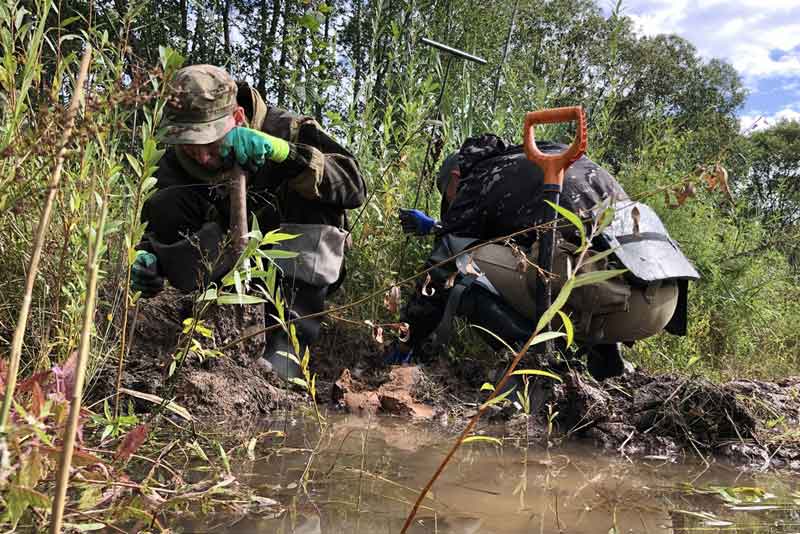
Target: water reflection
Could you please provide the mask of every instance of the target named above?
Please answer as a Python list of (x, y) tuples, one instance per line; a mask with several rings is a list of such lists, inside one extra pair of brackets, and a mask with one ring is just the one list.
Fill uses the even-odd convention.
[[(672, 532), (676, 534), (719, 532), (787, 533), (800, 531), (793, 481), (776, 477), (744, 475), (741, 470), (721, 465), (708, 466), (689, 463), (671, 463), (658, 458), (636, 460), (602, 453), (590, 447), (561, 447), (550, 452), (537, 446), (521, 447), (517, 440), (507, 438), (503, 447), (477, 442), (464, 446), (434, 488), (409, 532), (418, 533), (583, 533)], [(398, 533), (419, 489), (423, 486), (446, 452), (453, 438), (428, 426), (416, 425), (404, 420), (370, 420), (345, 416), (331, 421), (330, 429), (320, 436), (314, 427), (301, 420), (296, 428), (286, 428), (287, 440), (280, 450), (265, 452), (264, 460), (241, 466), (237, 476), (263, 496), (279, 500), (283, 509), (279, 514), (250, 513), (242, 517), (204, 516), (182, 525), (185, 531), (221, 534), (274, 532), (287, 534)], [(764, 488), (787, 497), (777, 509), (757, 509), (747, 502), (737, 508), (733, 503), (739, 494), (719, 490), (688, 491), (712, 486)]]

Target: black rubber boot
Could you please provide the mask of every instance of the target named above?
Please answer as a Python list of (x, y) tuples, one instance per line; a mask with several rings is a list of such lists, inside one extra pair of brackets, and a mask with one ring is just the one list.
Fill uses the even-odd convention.
[(269, 341), (264, 353), (264, 358), (269, 366), (268, 369), (272, 371), (285, 380), (289, 381), (302, 376), (302, 371), (299, 365), (291, 358), (287, 355), (291, 355), (299, 360), (302, 358), (302, 354), (298, 357), (289, 341), (288, 336), (283, 330), (279, 330), (270, 335)]
[[(294, 355), (301, 362), (306, 348), (314, 343), (319, 336), (322, 319), (322, 316), (313, 318), (297, 320), (293, 322), (300, 347), (300, 354), (296, 354), (287, 334), (282, 330), (277, 330), (270, 335), (264, 354), (264, 359), (269, 363), (276, 374), (285, 380), (302, 377), (302, 371), (299, 365), (283, 353), (288, 353)], [(296, 288), (293, 295), (291, 310), (287, 315), (290, 319), (301, 317), (322, 311), (324, 307), (324, 298), (327, 293), (327, 287), (316, 287), (296, 282)]]
[[(535, 324), (518, 312), (499, 297), (479, 285), (472, 285), (464, 294), (458, 309), (458, 313), (466, 318), (471, 324), (481, 326), (503, 340), (516, 351), (522, 347), (535, 329)], [(522, 391), (523, 385), (522, 377), (518, 375), (511, 375), (498, 395), (502, 394), (513, 388), (517, 391)], [(508, 348), (497, 339), (480, 329), (479, 334), (486, 343), (496, 351)], [(531, 355), (525, 355), (520, 363), (519, 368), (527, 368), (533, 364)], [(508, 367), (504, 366), (495, 379), (496, 383), (504, 374)], [(517, 400), (513, 393), (511, 400)]]
[[(513, 348), (518, 351), (529, 338), (535, 328), (535, 324), (518, 312), (499, 297), (479, 285), (473, 284), (463, 295), (458, 310), (458, 314), (463, 316), (472, 324), (480, 326), (493, 333)], [(505, 346), (494, 337), (479, 329), (480, 336), (495, 350), (500, 350)]]
[(587, 349), (587, 368), (589, 372), (596, 380), (601, 381), (613, 377), (620, 376), (633, 370), (633, 366), (622, 357), (620, 343), (596, 345)]

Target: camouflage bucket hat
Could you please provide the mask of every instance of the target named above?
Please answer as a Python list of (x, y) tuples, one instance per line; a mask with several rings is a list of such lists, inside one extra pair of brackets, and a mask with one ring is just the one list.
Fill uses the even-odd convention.
[(207, 144), (222, 138), (235, 124), (232, 113), (237, 108), (237, 86), (234, 80), (224, 69), (211, 65), (193, 65), (177, 71), (170, 85), (170, 97), (166, 106), (162, 126), (166, 127), (165, 144)]

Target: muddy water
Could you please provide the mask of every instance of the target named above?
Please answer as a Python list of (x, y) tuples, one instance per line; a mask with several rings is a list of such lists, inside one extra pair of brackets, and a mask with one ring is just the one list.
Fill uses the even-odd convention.
[[(656, 457), (635, 459), (601, 452), (589, 447), (556, 447), (548, 451), (539, 445), (523, 446), (524, 440), (506, 438), (502, 447), (479, 441), (463, 446), (434, 488), (432, 497), (426, 500), (411, 531), (415, 533), (646, 533), (743, 532), (776, 533), (800, 532), (800, 497), (795, 479), (772, 474), (747, 474), (738, 467), (692, 461), (672, 462)], [(341, 417), (330, 420), (329, 430), (319, 435), (312, 421), (288, 419), (271, 423), (271, 429), (286, 430), (286, 440), (280, 449), (257, 448), (257, 460), (238, 466), (236, 476), (262, 496), (277, 500), (280, 506), (246, 514), (214, 513), (180, 525), (188, 532), (316, 534), (399, 532), (419, 488), (423, 486), (445, 454), (453, 438), (439, 430), (402, 420)], [(498, 436), (499, 429), (483, 429)]]

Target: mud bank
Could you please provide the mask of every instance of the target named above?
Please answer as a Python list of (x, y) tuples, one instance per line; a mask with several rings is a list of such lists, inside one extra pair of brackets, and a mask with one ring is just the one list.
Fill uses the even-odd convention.
[(775, 383), (745, 380), (718, 385), (702, 379), (676, 375), (653, 376), (638, 371), (600, 384), (574, 371), (564, 376), (564, 383), (554, 387), (553, 410), (559, 412), (557, 423), (563, 438), (576, 437), (590, 439), (607, 450), (622, 454), (671, 456), (694, 453), (703, 456), (722, 456), (755, 468), (778, 467), (800, 470), (800, 441), (796, 438), (800, 418), (800, 376)]
[[(587, 375), (573, 370), (561, 372), (563, 383), (541, 378), (531, 383), (531, 414), (523, 415), (518, 406), (492, 407), (486, 419), (503, 423), (507, 433), (538, 444), (555, 445), (566, 440), (588, 440), (615, 454), (662, 456), (669, 459), (683, 454), (724, 457), (757, 468), (776, 467), (800, 470), (800, 376), (774, 382), (743, 380), (718, 385), (693, 377), (673, 375), (652, 376), (640, 370), (599, 384)], [(172, 399), (197, 417), (218, 421), (244, 420), (276, 410), (308, 406), (306, 393), (288, 387), (258, 363), (265, 341), (260, 335), (217, 356), (204, 356), (193, 350), (171, 376), (167, 376), (173, 357), (185, 343), (184, 320), (192, 314), (191, 303), (170, 292), (142, 303), (135, 317), (128, 318), (135, 331), (122, 378), (122, 388)], [(335, 409), (361, 414), (387, 414), (428, 421), (457, 430), (474, 414), (486, 393), (479, 392), (481, 384), (492, 379), (497, 366), (493, 355), (487, 354), (486, 359), (438, 360), (421, 366), (384, 367), (380, 347), (371, 338), (368, 330), (344, 323), (327, 322), (320, 342), (312, 350), (312, 368), (317, 374), (318, 401)], [(204, 348), (213, 350), (262, 325), (263, 318), (255, 307), (210, 309), (203, 320), (214, 336), (200, 340)], [(93, 395), (99, 399), (114, 392), (116, 362), (100, 370)], [(137, 408), (150, 411), (153, 405), (136, 398)]]
[[(264, 348), (264, 335), (236, 346), (218, 355), (196, 349), (190, 350), (183, 361), (176, 361), (175, 370), (170, 377), (170, 367), (175, 357), (187, 344), (184, 320), (192, 316), (192, 302), (178, 293), (168, 290), (157, 297), (142, 301), (138, 309), (129, 314), (129, 328), (134, 329), (121, 380), (121, 386), (125, 389), (169, 399), (186, 408), (195, 417), (216, 420), (250, 417), (283, 408), (289, 408), (302, 401), (304, 396), (284, 388), (281, 382), (257, 361)], [(208, 352), (223, 346), (243, 333), (263, 326), (263, 316), (253, 307), (227, 307), (223, 309), (212, 307), (204, 315), (202, 326), (209, 330), (214, 338), (206, 338), (198, 334), (194, 336)], [(111, 362), (100, 370), (91, 396), (99, 398), (114, 394), (117, 369), (117, 362)], [(131, 396), (138, 410), (152, 411), (153, 403)]]

